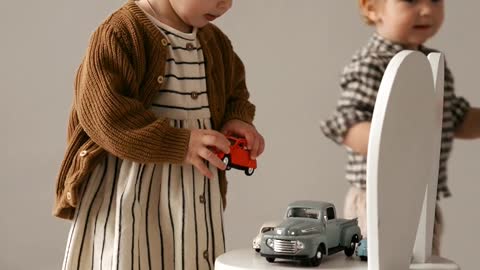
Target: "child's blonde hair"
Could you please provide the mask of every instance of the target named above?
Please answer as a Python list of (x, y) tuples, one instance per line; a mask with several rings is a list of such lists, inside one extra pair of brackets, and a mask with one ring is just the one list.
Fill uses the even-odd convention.
[(374, 25), (376, 23), (368, 17), (368, 12), (375, 8), (376, 8), (376, 4), (377, 4), (383, 0), (360, 0), (358, 1), (361, 13), (362, 16), (366, 24), (370, 25)]

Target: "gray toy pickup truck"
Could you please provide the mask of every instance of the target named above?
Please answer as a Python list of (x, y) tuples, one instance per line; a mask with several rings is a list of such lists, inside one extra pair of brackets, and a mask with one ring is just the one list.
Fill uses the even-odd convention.
[(318, 266), (325, 255), (330, 255), (343, 250), (347, 256), (353, 256), (356, 245), (362, 238), (358, 224), (357, 219), (337, 219), (335, 207), (332, 203), (317, 201), (297, 201), (288, 205), (284, 221), (277, 226), (272, 230), (263, 234), (262, 240), (260, 244), (260, 254), (269, 262), (274, 262), (276, 258), (294, 260), (298, 260), (307, 265)]

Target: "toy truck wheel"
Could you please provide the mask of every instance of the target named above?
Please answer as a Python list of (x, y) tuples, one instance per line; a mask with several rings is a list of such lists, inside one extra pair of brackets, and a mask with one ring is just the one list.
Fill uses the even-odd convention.
[(366, 256), (360, 256), (361, 261), (368, 261), (368, 257)]
[(318, 248), (315, 254), (311, 259), (310, 257), (310, 265), (312, 266), (316, 266), (320, 265), (321, 262), (325, 253), (325, 247), (321, 244)]
[(276, 260), (275, 259), (274, 257), (266, 257), (267, 262), (272, 263)]
[(230, 164), (229, 166), (230, 160), (230, 156), (227, 155), (226, 154), (222, 160), (225, 165), (226, 165), (226, 169), (229, 170), (231, 169)]
[(346, 256), (350, 257), (354, 254), (356, 246), (356, 245), (358, 242), (358, 235), (354, 235), (351, 240), (348, 246), (345, 247), (344, 252)]
[(254, 173), (255, 169), (251, 168), (247, 168), (246, 170), (245, 168), (245, 174), (248, 176), (250, 176)]

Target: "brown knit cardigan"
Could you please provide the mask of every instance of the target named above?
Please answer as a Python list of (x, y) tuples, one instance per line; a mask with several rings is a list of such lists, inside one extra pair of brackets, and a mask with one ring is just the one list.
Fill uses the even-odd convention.
[[(108, 152), (122, 159), (143, 163), (182, 163), (186, 155), (191, 131), (186, 129), (170, 127), (168, 119), (155, 116), (149, 109), (153, 98), (163, 84), (166, 62), (168, 57), (167, 40), (132, 0), (131, 0), (104, 21), (93, 34), (85, 57), (78, 70), (75, 82), (74, 99), (69, 119), (66, 151), (57, 180), (56, 189), (56, 198), (53, 211), (54, 215), (61, 218), (72, 219), (79, 200), (79, 192), (82, 185), (102, 157)], [(228, 38), (214, 25), (209, 24), (198, 31), (198, 37), (205, 57), (207, 90), (213, 128), (219, 130), (227, 120), (239, 119), (251, 124), (253, 120), (255, 108), (248, 100), (249, 94), (246, 88), (244, 66), (234, 51)], [(219, 175), (222, 197), (225, 205), (227, 183), (224, 172), (220, 170)]]

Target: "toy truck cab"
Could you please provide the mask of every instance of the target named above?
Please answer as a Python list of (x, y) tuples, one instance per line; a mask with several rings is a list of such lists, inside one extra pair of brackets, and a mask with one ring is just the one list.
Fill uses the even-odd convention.
[(237, 169), (244, 170), (245, 174), (249, 176), (252, 175), (257, 167), (257, 161), (250, 159), (250, 152), (247, 148), (247, 143), (246, 139), (242, 138), (238, 138), (231, 136), (227, 136), (227, 138), (230, 142), (230, 153), (226, 154), (221, 151), (217, 150), (216, 151), (217, 156), (227, 165), (227, 170), (230, 170), (232, 167)]
[(358, 225), (357, 219), (348, 220), (336, 218), (336, 212), (335, 207), (332, 203), (317, 201), (298, 201), (290, 204), (287, 208), (284, 221), (277, 226), (271, 231), (264, 233), (260, 246), (260, 253), (269, 262), (274, 262), (276, 258), (292, 260), (299, 260), (306, 264), (316, 266), (320, 264), (322, 259), (325, 255), (330, 255), (343, 250), (347, 256), (352, 256), (355, 250), (356, 243), (361, 239), (360, 229)]

